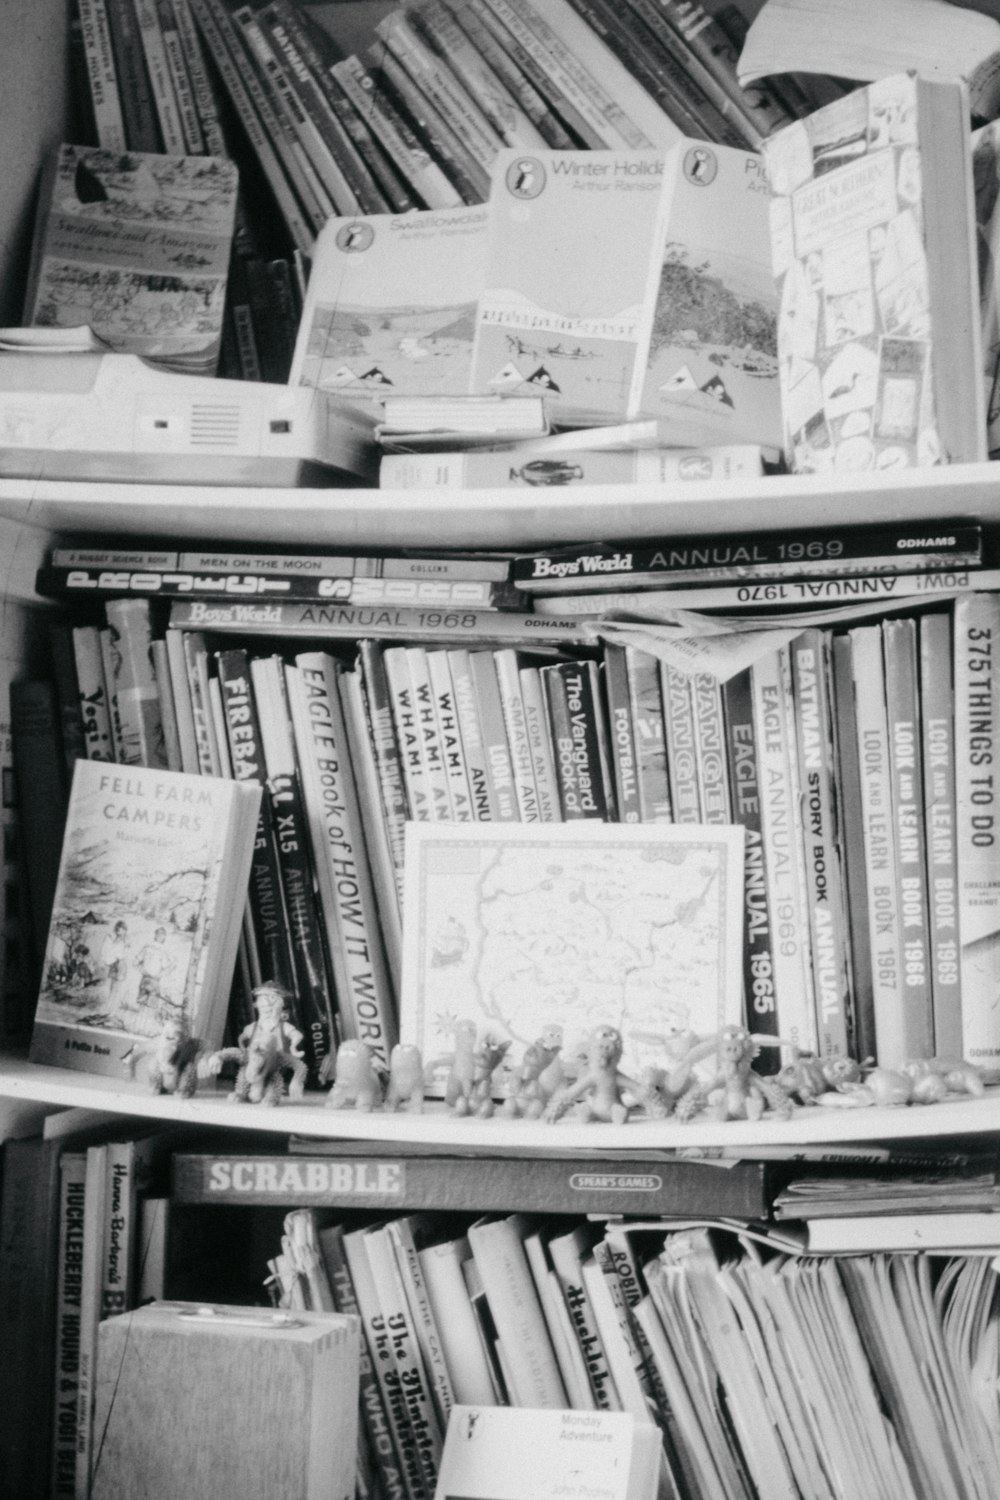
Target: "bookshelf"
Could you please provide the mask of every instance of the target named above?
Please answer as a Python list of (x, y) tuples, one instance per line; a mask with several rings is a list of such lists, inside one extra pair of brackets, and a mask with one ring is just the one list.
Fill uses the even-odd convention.
[[(982, 464), (880, 475), (769, 478), (747, 483), (689, 483), (673, 488), (635, 487), (610, 500), (607, 490), (477, 492), (466, 496), (436, 491), (297, 490), (98, 483), (0, 477), (0, 663), (31, 664), (36, 627), (51, 607), (33, 594), (34, 570), (52, 544), (98, 536), (168, 537), (264, 546), (509, 548), (592, 539), (762, 532), (891, 521), (1000, 523), (1000, 489), (993, 465)], [(20, 1056), (0, 1056), (0, 1137), (36, 1131), (44, 1114), (60, 1114), (68, 1127), (106, 1120), (141, 1120), (230, 1131), (234, 1144), (265, 1133), (278, 1145), (289, 1136), (373, 1141), (384, 1149), (488, 1150), (500, 1143), (527, 1158), (564, 1149), (591, 1152), (597, 1161), (684, 1148), (846, 1145), (851, 1143), (1000, 1144), (1000, 1089), (982, 1100), (956, 1099), (932, 1106), (895, 1109), (799, 1109), (789, 1121), (596, 1124), (458, 1120), (431, 1106), (423, 1115), (332, 1112), (316, 1098), (270, 1110), (231, 1103), (205, 1085), (193, 1100), (150, 1096), (141, 1086), (29, 1064)], [(46, 146), (62, 138), (65, 115), (65, 0), (8, 0), (0, 9), (0, 98), (15, 127), (8, 139), (8, 190), (0, 210), (0, 282), (4, 321), (17, 321), (15, 290), (22, 280), (36, 160)], [(231, 1237), (246, 1258), (242, 1228)], [(218, 1220), (220, 1237), (233, 1221)]]

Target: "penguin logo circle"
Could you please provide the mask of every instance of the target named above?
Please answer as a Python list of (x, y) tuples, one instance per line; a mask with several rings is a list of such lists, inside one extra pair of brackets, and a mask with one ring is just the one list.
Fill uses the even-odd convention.
[(514, 197), (521, 200), (530, 200), (538, 197), (543, 191), (546, 180), (546, 172), (541, 160), (532, 156), (520, 156), (513, 161), (506, 170), (505, 180), (508, 191)]
[(690, 148), (683, 159), (683, 171), (685, 178), (695, 186), (709, 186), (718, 173), (718, 158), (706, 145)]
[(358, 253), (367, 250), (374, 241), (374, 231), (368, 223), (354, 221), (349, 221), (338, 230), (335, 241), (337, 248), (344, 253)]

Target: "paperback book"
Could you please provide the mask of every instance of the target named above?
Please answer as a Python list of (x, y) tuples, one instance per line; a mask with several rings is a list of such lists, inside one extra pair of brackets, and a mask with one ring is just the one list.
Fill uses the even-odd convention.
[(771, 220), (774, 270), (779, 289), (778, 349), (787, 462), (795, 472), (838, 472), (981, 460), (987, 455), (968, 95), (961, 84), (900, 73), (867, 85), (779, 132), (762, 147), (772, 191)]
[(258, 786), (137, 766), (120, 767), (80, 759), (76, 764), (30, 1052), (30, 1060), (119, 1077), (126, 1057), (170, 1023), (181, 1022), (210, 1048), (220, 1046), (246, 895), (260, 793)]
[(49, 159), (42, 181), (23, 320), (31, 326), (73, 328), (88, 325), (107, 348), (120, 353), (132, 353), (187, 373), (214, 374), (220, 346), (227, 274), (235, 217), (238, 171), (231, 162), (219, 158), (126, 153), (62, 144)]

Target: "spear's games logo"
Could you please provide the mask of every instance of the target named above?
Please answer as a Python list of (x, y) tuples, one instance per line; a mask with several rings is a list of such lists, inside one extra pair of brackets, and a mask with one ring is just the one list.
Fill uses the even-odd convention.
[(521, 200), (531, 200), (538, 197), (543, 191), (546, 180), (546, 171), (544, 165), (538, 158), (531, 156), (521, 156), (512, 162), (506, 171), (505, 180), (508, 191), (514, 197)]

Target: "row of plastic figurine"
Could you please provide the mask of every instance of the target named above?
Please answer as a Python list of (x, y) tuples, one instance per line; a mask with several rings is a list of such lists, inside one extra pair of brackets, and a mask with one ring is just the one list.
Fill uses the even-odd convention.
[[(615, 1026), (595, 1026), (575, 1056), (564, 1054), (562, 1027), (549, 1025), (523, 1052), (518, 1064), (508, 1063), (509, 1039), (464, 1020), (455, 1025), (453, 1052), (424, 1064), (419, 1049), (406, 1043), (395, 1046), (386, 1071), (363, 1041), (347, 1040), (337, 1048), (326, 1107), (421, 1111), (428, 1091), (439, 1092), (442, 1072), (445, 1106), (456, 1116), (523, 1118), (556, 1121), (571, 1111), (580, 1119), (622, 1123), (631, 1117), (687, 1120), (699, 1115), (721, 1120), (788, 1118), (796, 1105), (889, 1106), (935, 1102), (957, 1093), (980, 1095), (993, 1076), (961, 1059), (935, 1058), (910, 1062), (898, 1069), (871, 1066), (841, 1057), (818, 1059), (734, 1024), (707, 1038), (679, 1031), (647, 1039), (657, 1044), (660, 1061), (631, 1077), (622, 1070), (623, 1040)], [(268, 982), (254, 990), (255, 1020), (242, 1031), (236, 1046), (205, 1053), (179, 1021), (168, 1021), (154, 1042), (136, 1043), (125, 1062), (130, 1076), (142, 1058), (151, 1091), (192, 1096), (200, 1079), (217, 1076), (228, 1063), (237, 1065), (234, 1101), (275, 1105), (284, 1098), (302, 1099), (306, 1076), (302, 1035), (287, 1019), (287, 997), (281, 987)], [(784, 1045), (794, 1059), (771, 1075), (760, 1074), (751, 1066), (763, 1046)]]

